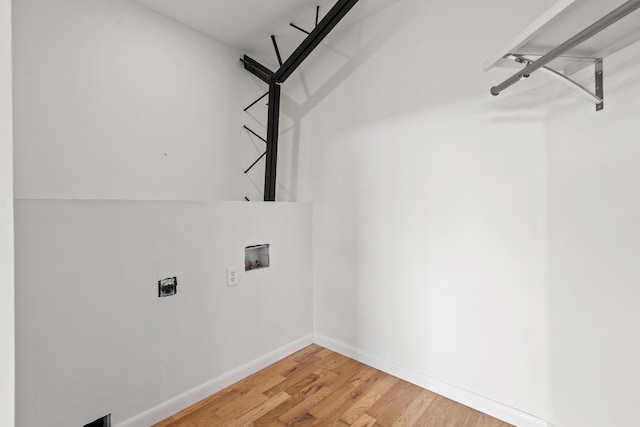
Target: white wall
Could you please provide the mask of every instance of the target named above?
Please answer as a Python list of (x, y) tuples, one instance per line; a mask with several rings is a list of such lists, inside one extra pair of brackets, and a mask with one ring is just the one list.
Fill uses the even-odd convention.
[[(597, 114), (577, 96), (533, 78), (492, 99), (487, 90), (511, 71), (481, 72), (481, 63), (554, 1), (401, 0), (332, 35), (284, 87), (278, 199), (314, 201), (313, 239), (314, 321), (318, 340), (518, 425), (544, 425), (543, 418), (560, 427), (627, 425), (638, 400), (638, 301), (638, 205), (634, 189), (640, 159), (633, 126), (638, 108), (640, 47), (634, 46), (606, 61), (606, 111)], [(247, 232), (257, 238), (233, 244), (265, 243), (263, 214), (237, 219), (239, 205), (19, 202), (19, 211), (34, 214), (18, 221), (19, 241), (18, 280), (31, 284), (18, 294), (19, 376), (19, 421), (29, 426), (31, 413), (20, 402), (27, 390), (65, 426), (113, 411), (115, 422), (141, 426), (247, 370), (231, 371), (280, 348), (310, 332), (310, 317), (285, 339), (258, 341), (235, 308), (258, 305), (250, 275), (237, 290), (224, 288), (223, 267), (243, 260), (226, 259), (230, 248), (213, 236)], [(259, 199), (262, 192), (262, 167), (245, 179), (240, 174), (264, 149), (239, 129), (242, 119), (264, 131), (264, 104), (248, 117), (237, 114), (265, 88), (242, 75), (235, 52), (125, 1), (28, 1), (18, 2), (16, 14), (16, 190), (18, 197), (160, 199)], [(55, 329), (90, 310), (89, 305), (60, 311), (46, 299), (62, 303), (71, 294), (103, 299), (97, 308), (148, 306), (154, 316), (139, 316), (128, 309), (121, 320), (106, 312), (84, 343), (76, 341), (92, 324)], [(201, 348), (203, 335), (211, 365), (206, 367), (198, 352), (176, 353), (159, 322), (173, 313), (182, 319), (172, 332), (187, 330), (202, 319), (183, 316), (189, 312), (213, 322), (238, 315), (237, 336), (217, 325), (180, 338), (183, 348)], [(199, 292), (179, 297), (160, 302), (146, 293), (147, 284), (172, 273), (173, 264)], [(58, 380), (41, 359), (51, 355), (59, 371), (68, 374), (61, 414), (48, 399), (51, 389), (35, 393), (35, 377)], [(70, 251), (53, 254), (25, 248), (60, 239), (71, 228)], [(126, 329), (125, 345), (94, 356), (93, 341), (104, 337), (119, 344)], [(81, 394), (87, 380), (114, 379), (107, 391)], [(106, 285), (135, 283), (136, 300), (125, 300)], [(54, 273), (73, 278), (72, 286), (46, 287)], [(80, 355), (70, 356), (61, 345), (46, 346), (46, 338), (80, 347)], [(118, 362), (100, 373), (91, 358)], [(307, 277), (302, 314), (312, 310)], [(58, 336), (42, 337), (42, 318)], [(105, 249), (90, 242), (92, 236), (110, 241)], [(175, 237), (189, 260), (168, 245)], [(208, 235), (196, 230), (215, 216)], [(215, 295), (216, 314), (204, 308)], [(29, 271), (31, 265), (51, 265), (44, 271)], [(146, 365), (145, 353), (152, 353), (156, 365)], [(205, 263), (214, 255), (223, 257), (210, 266)], [(127, 255), (144, 267), (131, 267)], [(233, 351), (219, 353), (220, 342)], [(127, 252), (114, 250), (124, 241)], [(30, 221), (43, 227), (27, 230)], [(219, 86), (212, 74), (229, 84)], [(241, 353), (251, 341), (251, 354)], [(209, 290), (201, 283), (216, 282)]]
[(14, 273), (13, 222), (12, 129), (11, 30), (11, 2), (7, 0), (0, 0), (0, 7), (0, 270), (2, 277), (0, 284), (0, 426), (12, 426), (14, 422), (14, 379), (15, 375), (14, 340)]
[(299, 199), (314, 201), (314, 287), (315, 329), (322, 342), (392, 370), (430, 388), (519, 425), (546, 425), (541, 419), (548, 418), (548, 351), (546, 267), (546, 112), (533, 86), (524, 86), (533, 93), (492, 98), (488, 89), (509, 72), (482, 73), (482, 61), (553, 2), (499, 1), (406, 1), (401, 1), (330, 38), (323, 53), (311, 58), (300, 75), (311, 95), (305, 98), (303, 88), (285, 87), (286, 111), (300, 123)]
[[(640, 102), (640, 43), (605, 59), (605, 110), (596, 114), (591, 106), (562, 89), (557, 105), (550, 116), (548, 141), (550, 204), (549, 216), (550, 238), (549, 266), (551, 393), (553, 405), (553, 422), (559, 427), (584, 427), (632, 425), (637, 417), (636, 409), (640, 400), (640, 342), (637, 335), (640, 330), (640, 264), (637, 259), (640, 252), (640, 146), (638, 142), (638, 114)], [(578, 76), (585, 82), (592, 80), (592, 68)]]
[[(304, 204), (273, 204), (234, 202), (215, 203), (110, 201), (16, 201), (17, 421), (17, 426), (79, 426), (111, 412), (114, 425), (147, 427), (312, 341), (311, 205)], [(271, 267), (244, 273), (244, 246), (270, 243)], [(157, 280), (178, 276), (178, 295), (160, 299), (157, 295)], [(226, 287), (226, 266), (239, 266), (240, 285)]]
[[(640, 346), (635, 338), (640, 327), (637, 254), (640, 249), (639, 209), (636, 187), (640, 160), (635, 127), (640, 91), (640, 44), (605, 60), (606, 109), (599, 114), (579, 96), (537, 76), (492, 99), (487, 89), (512, 72), (504, 69), (482, 74), (479, 64), (553, 2), (425, 2), (405, 0), (330, 38), (322, 54), (312, 57), (300, 75), (298, 87), (286, 86), (285, 110), (298, 128), (300, 156), (291, 159), (300, 176), (298, 198), (314, 202), (314, 298), (316, 332), (323, 343), (387, 368), (438, 391), (519, 425), (546, 425), (545, 419), (560, 427), (628, 425), (638, 400)], [(594, 71), (588, 69), (577, 78), (589, 85)]]
[(238, 94), (239, 80), (243, 75), (238, 52), (128, 0), (21, 0), (14, 5), (15, 138), (15, 164), (16, 198), (204, 200), (242, 200), (243, 166), (241, 159), (241, 104)]

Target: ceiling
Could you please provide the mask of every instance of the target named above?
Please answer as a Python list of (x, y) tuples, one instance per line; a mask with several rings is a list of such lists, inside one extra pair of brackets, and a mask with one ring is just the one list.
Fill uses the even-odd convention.
[(291, 22), (302, 15), (310, 15), (315, 18), (315, 5), (321, 5), (321, 18), (323, 9), (326, 12), (334, 3), (323, 0), (236, 0), (231, 1), (209, 0), (132, 0), (140, 4), (201, 32), (215, 39), (242, 51), (249, 52), (254, 50), (256, 43), (266, 39), (277, 30), (287, 26)]

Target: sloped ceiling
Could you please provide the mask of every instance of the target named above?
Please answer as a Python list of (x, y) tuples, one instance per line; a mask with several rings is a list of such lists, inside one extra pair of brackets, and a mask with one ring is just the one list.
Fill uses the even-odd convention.
[(242, 51), (249, 52), (253, 51), (257, 43), (269, 38), (273, 32), (286, 26), (293, 20), (305, 13), (313, 17), (316, 5), (326, 5), (325, 12), (332, 6), (333, 2), (313, 0), (132, 0), (142, 5), (203, 33), (215, 39)]
[[(292, 22), (307, 30), (312, 30), (314, 26), (316, 6), (320, 7), (320, 20), (334, 6), (337, 0), (131, 0), (241, 51), (248, 54), (267, 55), (274, 61), (273, 49), (271, 45), (270, 36), (275, 35), (281, 44), (283, 58), (304, 39), (305, 35), (289, 26)], [(394, 4), (400, 4), (404, 0), (362, 0), (354, 7), (339, 25), (339, 29), (344, 29)]]

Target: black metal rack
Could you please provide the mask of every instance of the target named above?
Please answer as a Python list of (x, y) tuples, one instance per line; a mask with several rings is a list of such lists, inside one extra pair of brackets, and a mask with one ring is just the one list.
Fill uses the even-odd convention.
[(275, 36), (271, 36), (272, 41), (280, 67), (277, 71), (273, 72), (255, 60), (246, 55), (241, 59), (245, 69), (269, 85), (269, 91), (245, 108), (245, 112), (261, 100), (268, 96), (268, 113), (267, 136), (263, 138), (245, 125), (245, 129), (266, 143), (266, 151), (244, 172), (247, 173), (266, 155), (264, 194), (264, 201), (275, 201), (276, 192), (277, 163), (279, 128), (280, 100), (281, 86), (353, 7), (359, 0), (339, 0), (331, 9), (323, 19), (319, 21), (319, 7), (316, 8), (316, 26), (311, 32), (307, 31), (294, 24), (289, 25), (307, 34), (306, 38), (290, 56), (287, 60), (283, 62)]

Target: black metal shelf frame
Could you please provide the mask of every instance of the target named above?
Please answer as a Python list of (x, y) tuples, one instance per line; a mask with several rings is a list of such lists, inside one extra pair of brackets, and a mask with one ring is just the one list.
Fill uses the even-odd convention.
[(241, 59), (245, 69), (269, 85), (269, 91), (245, 109), (246, 111), (268, 95), (268, 119), (266, 140), (245, 126), (246, 129), (266, 142), (267, 150), (245, 173), (249, 171), (260, 159), (266, 155), (264, 201), (275, 201), (276, 193), (277, 162), (279, 127), (280, 103), (281, 86), (354, 6), (359, 0), (338, 0), (324, 18), (319, 21), (319, 7), (316, 8), (316, 25), (311, 33), (293, 24), (290, 25), (307, 34), (306, 38), (295, 50), (287, 60), (283, 62), (280, 53), (275, 36), (270, 36), (280, 65), (278, 70), (274, 72), (253, 59), (246, 55)]

